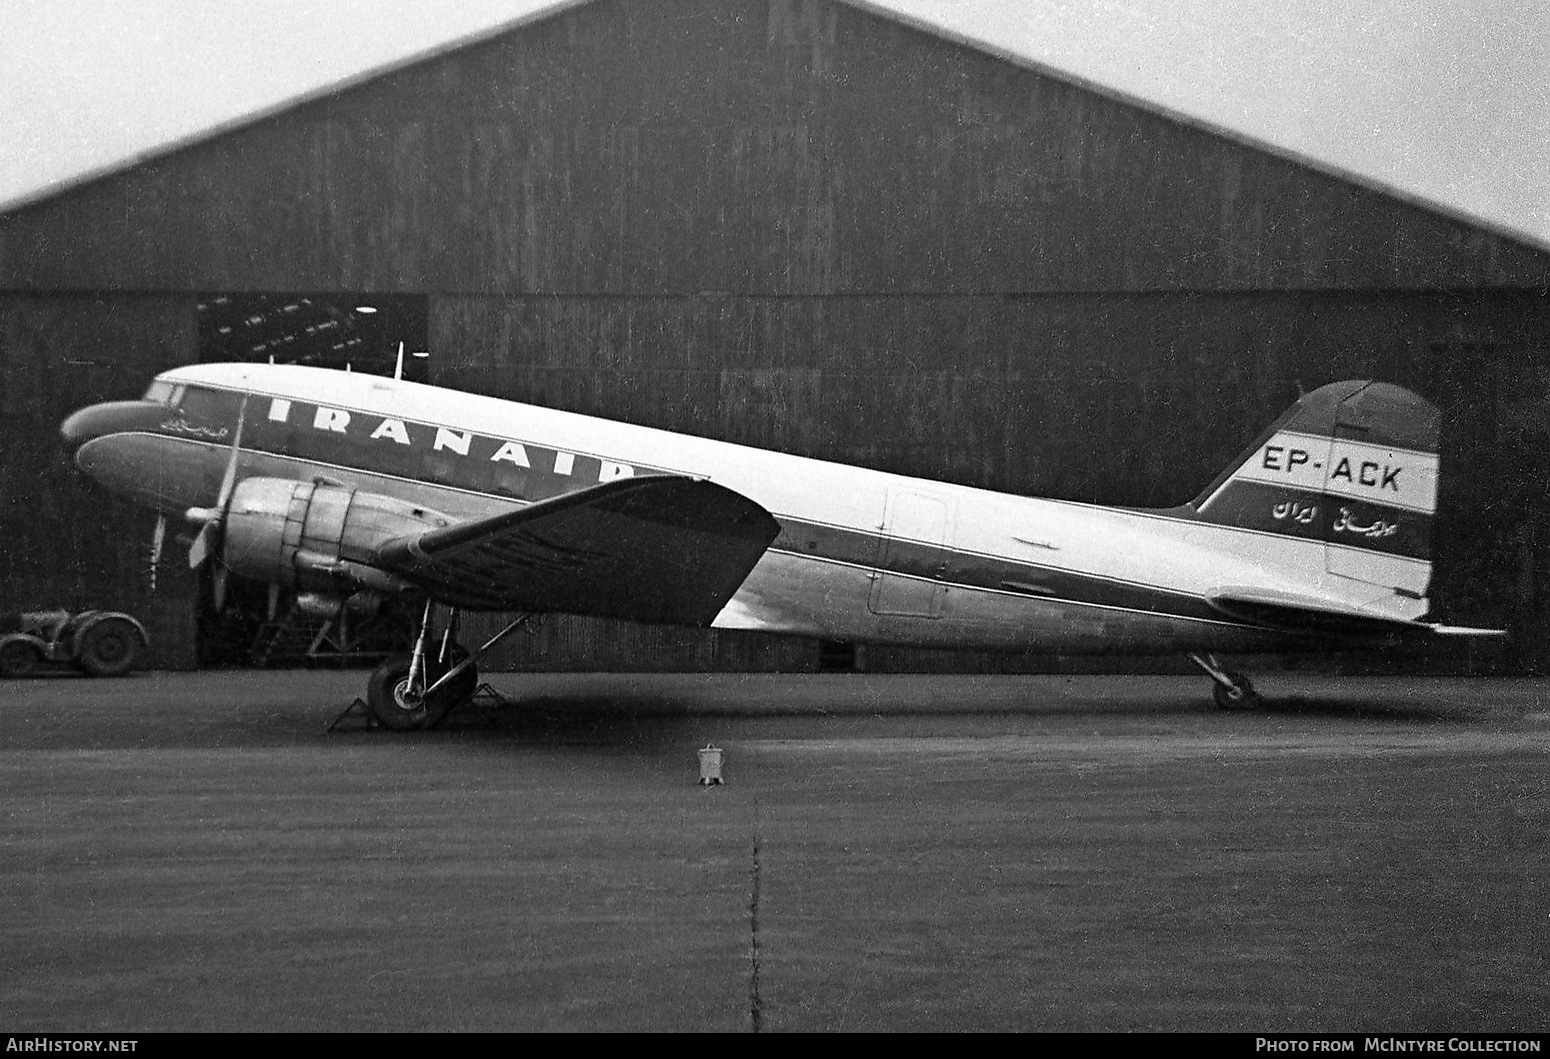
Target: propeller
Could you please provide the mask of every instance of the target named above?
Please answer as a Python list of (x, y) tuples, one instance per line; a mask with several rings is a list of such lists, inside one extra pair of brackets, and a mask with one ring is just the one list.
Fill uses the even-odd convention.
[[(241, 406), (229, 458), (227, 462), (215, 504), (212, 508), (190, 508), (186, 514), (188, 520), (202, 525), (189, 550), (189, 567), (197, 570), (217, 554), (223, 541), (224, 531), (235, 487), (247, 406), (246, 395)], [(223, 606), (226, 588), (226, 567), (218, 562), (212, 570), (212, 601), (217, 612)]]

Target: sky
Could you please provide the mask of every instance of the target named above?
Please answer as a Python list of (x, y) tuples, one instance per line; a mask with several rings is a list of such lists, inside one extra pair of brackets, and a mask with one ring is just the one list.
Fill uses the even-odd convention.
[[(1550, 247), (1550, 0), (1008, 0), (868, 0), (858, 5), (882, 10), (1207, 122)], [(0, 209), (227, 122), (547, 8), (570, 6), (560, 0), (133, 0), (0, 0)]]

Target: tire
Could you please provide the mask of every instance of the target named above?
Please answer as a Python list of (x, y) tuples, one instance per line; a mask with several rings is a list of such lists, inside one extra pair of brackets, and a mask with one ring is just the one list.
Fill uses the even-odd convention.
[(34, 643), (22, 638), (16, 638), (0, 643), (0, 678), (7, 679), (25, 678), (32, 675), (42, 663), (42, 655)]
[(1213, 681), (1213, 696), (1218, 707), (1224, 710), (1240, 710), (1257, 708), (1262, 704), (1262, 700), (1251, 684), (1240, 672), (1226, 671), (1225, 675), (1232, 681), (1233, 687), (1229, 688)]
[(108, 616), (94, 621), (77, 635), (75, 643), (76, 654), (75, 663), (83, 672), (96, 677), (119, 676), (129, 672), (138, 661), (142, 644), (141, 634), (133, 622), (125, 617)]
[[(407, 684), (412, 657), (404, 655), (390, 658), (376, 668), (368, 679), (367, 703), (373, 717), (385, 728), (395, 731), (417, 731), (435, 725), (453, 708), (472, 696), (478, 685), (478, 674), (475, 667), (469, 667), (447, 686), (428, 699), (423, 699), (407, 694)], [(433, 683), (447, 668), (431, 662), (428, 682)], [(455, 647), (453, 654), (454, 663), (467, 657), (467, 652)]]

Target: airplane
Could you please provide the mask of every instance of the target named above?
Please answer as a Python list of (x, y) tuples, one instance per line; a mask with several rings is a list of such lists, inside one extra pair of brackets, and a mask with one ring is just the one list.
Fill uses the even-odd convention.
[[(1167, 509), (1121, 508), (1005, 494), (807, 458), (374, 375), (295, 365), (237, 363), (183, 366), (157, 375), (142, 398), (87, 406), (62, 422), (62, 438), (77, 467), (102, 486), (158, 513), (157, 545), (171, 516), (197, 527), (189, 565), (212, 567), (218, 600), (226, 571), (295, 591), (299, 604), (321, 614), (371, 610), (390, 597), (407, 596), (421, 613), (411, 654), (386, 660), (368, 678), (366, 703), (383, 728), (428, 728), (473, 692), (482, 655), (536, 615), (552, 612), (810, 636), (832, 641), (1015, 652), (1185, 654), (1211, 679), (1217, 705), (1231, 709), (1260, 703), (1251, 681), (1217, 661), (1219, 653), (1318, 651), (1503, 634), (1428, 620), (1431, 536), (1439, 476), (1437, 410), (1398, 385), (1359, 379), (1328, 384), (1302, 396), (1190, 503)], [(515, 613), (506, 628), (472, 653), (456, 641), (462, 610)]]

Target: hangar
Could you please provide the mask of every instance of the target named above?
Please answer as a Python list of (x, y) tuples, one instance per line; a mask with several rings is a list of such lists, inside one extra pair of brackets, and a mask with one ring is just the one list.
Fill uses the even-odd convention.
[[(371, 649), (366, 632), (316, 629), (236, 593), (235, 614), (217, 615), (172, 546), (152, 591), (147, 571), (152, 520), (94, 492), (68, 468), (56, 444), (57, 423), (75, 406), (136, 394), (156, 371), (191, 361), (276, 358), (388, 371), (403, 341), (420, 376), (435, 384), (971, 486), (1114, 504), (1157, 507), (1186, 501), (1303, 389), (1342, 377), (1380, 377), (1418, 390), (1442, 407), (1445, 465), (1432, 596), (1449, 621), (1510, 625), (1514, 644), (1489, 664), (1527, 673), (1546, 664), (1546, 498), (1550, 250), (1138, 101), (845, 0), (589, 0), (568, 5), (227, 127), (0, 214), (0, 361), (5, 367), (0, 463), (6, 494), (0, 528), (9, 609), (59, 605), (130, 610), (146, 620), (164, 667)], [(813, 668), (852, 660), (834, 645), (561, 617), (505, 651), (507, 664), (626, 669)], [(1055, 659), (953, 659), (894, 649), (868, 658), (873, 668), (1041, 668)]]

